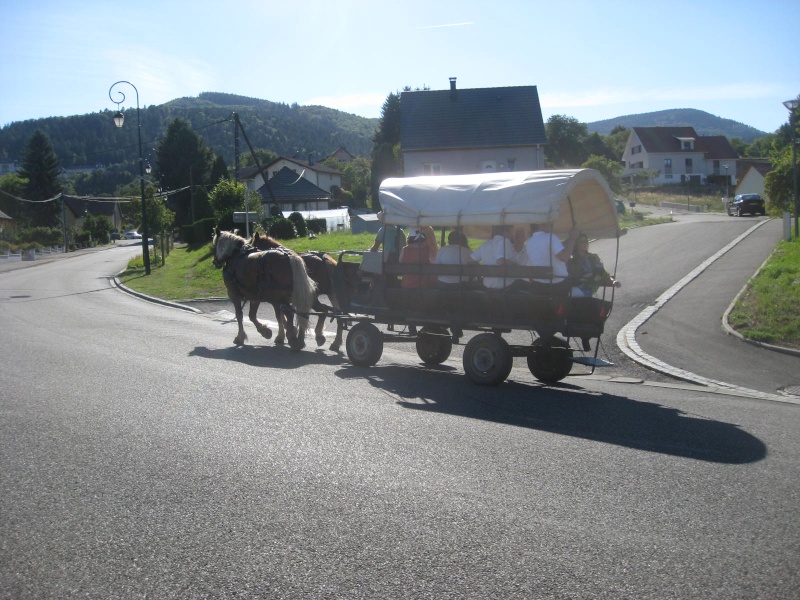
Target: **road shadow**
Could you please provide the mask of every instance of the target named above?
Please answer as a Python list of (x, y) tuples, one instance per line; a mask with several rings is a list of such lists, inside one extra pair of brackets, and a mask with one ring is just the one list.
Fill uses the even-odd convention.
[(758, 461), (766, 457), (767, 447), (762, 441), (734, 424), (708, 419), (654, 403), (633, 400), (619, 395), (589, 391), (574, 384), (562, 382), (555, 386), (509, 380), (496, 387), (476, 386), (456, 369), (420, 367), (396, 366), (377, 366), (366, 369), (348, 365), (336, 372), (339, 378), (365, 380), (375, 387), (399, 397), (398, 404), (406, 409), (483, 420), (581, 438), (646, 451), (724, 464), (744, 464)]
[(337, 366), (346, 363), (346, 357), (340, 352), (336, 353), (326, 349), (327, 345), (322, 347), (313, 347), (309, 346), (298, 352), (293, 351), (286, 345), (273, 345), (247, 345), (213, 349), (203, 346), (198, 346), (188, 353), (188, 356), (210, 359), (231, 361), (255, 367), (266, 367), (276, 369), (293, 369), (310, 365), (324, 365)]

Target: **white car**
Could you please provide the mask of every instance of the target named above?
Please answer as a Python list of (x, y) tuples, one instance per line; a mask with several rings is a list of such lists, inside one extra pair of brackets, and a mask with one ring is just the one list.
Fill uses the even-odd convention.
[(135, 231), (129, 231), (124, 233), (124, 239), (141, 239), (142, 235), (139, 233)]

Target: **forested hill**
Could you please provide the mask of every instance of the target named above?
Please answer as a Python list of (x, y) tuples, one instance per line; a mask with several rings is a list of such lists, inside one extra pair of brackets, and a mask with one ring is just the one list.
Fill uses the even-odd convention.
[(721, 118), (700, 110), (684, 108), (621, 116), (610, 119), (588, 123), (588, 131), (608, 135), (615, 126), (621, 126), (629, 129), (633, 127), (678, 126), (692, 126), (699, 135), (709, 136), (714, 135), (721, 135), (731, 138), (740, 138), (748, 144), (768, 134), (749, 126), (729, 119)]
[[(296, 156), (305, 159), (322, 160), (342, 145), (355, 156), (369, 156), (378, 119), (369, 119), (320, 106), (289, 105), (229, 94), (208, 92), (193, 98), (180, 98), (159, 106), (149, 106), (140, 110), (142, 138), (145, 155), (155, 155), (154, 148), (166, 131), (169, 122), (176, 118), (187, 120), (213, 151), (222, 155), (231, 167), (234, 162), (234, 128), (232, 120), (228, 120), (233, 112), (237, 113), (249, 140), (255, 148), (272, 150), (284, 156)], [(108, 165), (135, 160), (138, 156), (136, 109), (124, 104), (125, 124), (121, 130), (114, 126), (112, 118), (115, 110), (68, 117), (53, 117), (12, 123), (0, 129), (0, 159), (20, 161), (23, 149), (36, 129), (41, 129), (49, 136), (62, 166)], [(244, 138), (240, 136), (240, 155), (249, 152)]]

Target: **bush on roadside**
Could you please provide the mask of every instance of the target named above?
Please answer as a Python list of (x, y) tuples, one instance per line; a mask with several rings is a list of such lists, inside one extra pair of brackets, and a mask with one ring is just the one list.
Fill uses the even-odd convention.
[(291, 220), (283, 218), (275, 218), (269, 227), (268, 234), (273, 238), (282, 240), (293, 239), (298, 237), (295, 225)]

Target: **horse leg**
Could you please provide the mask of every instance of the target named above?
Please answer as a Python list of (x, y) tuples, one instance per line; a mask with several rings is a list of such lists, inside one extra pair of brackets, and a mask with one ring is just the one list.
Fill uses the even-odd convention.
[(265, 324), (260, 322), (257, 317), (257, 313), (260, 303), (251, 301), (250, 306), (249, 317), (251, 321), (255, 326), (258, 332), (266, 339), (270, 339), (272, 335), (271, 329)]
[(243, 326), (243, 312), (244, 300), (240, 298), (231, 298), (233, 303), (238, 327), (238, 333), (233, 342), (236, 346), (244, 345), (247, 336)]
[(291, 320), (291, 315), (286, 315), (281, 309), (279, 304), (272, 304), (278, 326), (278, 335), (275, 341), (276, 344), (283, 345), (287, 340), (291, 341), (295, 335), (294, 326)]

